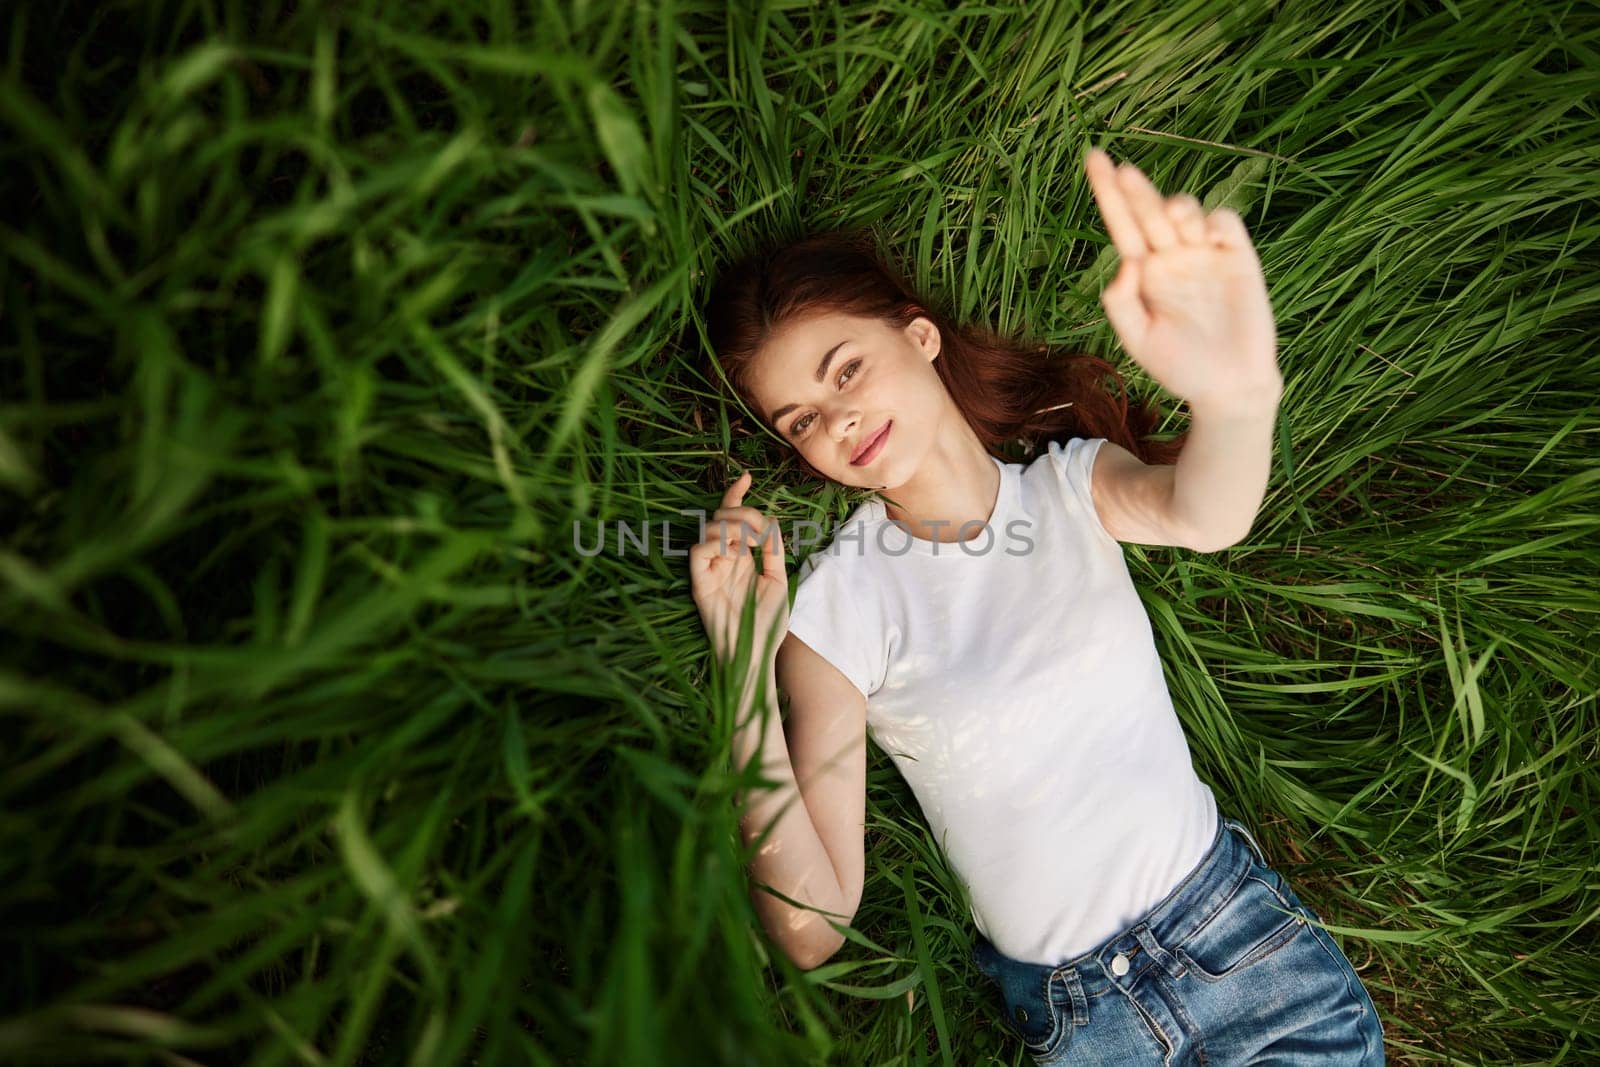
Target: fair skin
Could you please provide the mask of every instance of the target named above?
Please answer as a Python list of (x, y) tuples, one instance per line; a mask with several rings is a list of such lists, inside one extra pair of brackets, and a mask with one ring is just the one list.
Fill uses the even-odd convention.
[[(880, 321), (831, 312), (795, 321), (775, 333), (760, 355), (752, 375), (752, 395), (763, 416), (816, 470), (838, 483), (883, 492), (888, 516), (904, 523), (912, 536), (931, 541), (956, 541), (965, 522), (984, 523), (993, 512), (999, 490), (999, 474), (977, 436), (953, 402), (932, 365), (940, 350), (940, 332), (929, 319), (921, 316), (899, 331)], [(892, 421), (890, 432), (875, 456), (863, 465), (853, 465), (850, 458), (877, 429)], [(840, 342), (820, 382), (815, 380), (820, 362)], [(968, 537), (982, 535), (975, 525), (965, 530)]]
[(1136, 166), (1117, 163), (1097, 148), (1086, 155), (1085, 167), (1095, 198), (1122, 263), (1118, 275), (1100, 298), (1124, 351), (1160, 385), (1189, 403), (1192, 423), (1177, 465), (1149, 466), (1116, 445), (1102, 446), (1093, 474), (1093, 492), (1107, 530), (1120, 540), (1214, 551), (1242, 541), (1259, 509), (1270, 471), (1271, 440), (1284, 382), (1277, 363), (1275, 322), (1261, 266), (1242, 219), (1226, 206), (1205, 212), (1192, 194), (1164, 197)]
[[(1261, 501), (1270, 468), (1271, 436), (1283, 385), (1276, 359), (1275, 325), (1260, 265), (1242, 222), (1229, 208), (1205, 213), (1192, 195), (1162, 196), (1142, 172), (1095, 149), (1086, 156), (1086, 174), (1122, 264), (1100, 299), (1126, 353), (1164, 388), (1189, 402), (1192, 418), (1188, 440), (1176, 465), (1148, 465), (1111, 441), (1101, 448), (1091, 474), (1091, 493), (1101, 522), (1117, 540), (1213, 551), (1238, 542), (1247, 532)], [(949, 541), (980, 535), (996, 503), (1000, 478), (981, 442), (954, 405), (932, 365), (940, 350), (939, 330), (924, 317), (899, 330), (877, 321), (828, 312), (788, 323), (774, 334), (752, 368), (751, 393), (760, 415), (819, 472), (841, 484), (881, 491), (888, 515), (923, 540)], [(859, 446), (892, 419), (891, 434), (865, 467), (849, 463)], [(826, 374), (816, 381), (819, 363), (832, 350)]]

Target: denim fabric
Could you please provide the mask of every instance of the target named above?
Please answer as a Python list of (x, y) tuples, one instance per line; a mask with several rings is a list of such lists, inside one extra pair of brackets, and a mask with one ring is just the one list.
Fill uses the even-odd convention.
[(1384, 1064), (1383, 1030), (1375, 1006), (1354, 969), (1328, 932), (1305, 921), (1322, 921), (1268, 864), (1250, 832), (1236, 820), (1222, 818), (1210, 850), (1177, 887), (1138, 922), (1077, 959), (1051, 966), (1016, 960), (1002, 954), (978, 933), (972, 960), (1000, 989), (1006, 1022), (1038, 1064), (1175, 1065), (1222, 1067), (1242, 1064), (1307, 1065)]

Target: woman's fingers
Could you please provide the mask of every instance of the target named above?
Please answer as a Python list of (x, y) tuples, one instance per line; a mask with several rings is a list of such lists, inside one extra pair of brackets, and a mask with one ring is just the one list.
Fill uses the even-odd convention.
[(1228, 247), (1251, 247), (1251, 240), (1247, 230), (1238, 213), (1227, 207), (1219, 207), (1211, 212), (1205, 220), (1211, 238)]
[(784, 560), (784, 548), (779, 523), (773, 523), (771, 527), (771, 536), (763, 540), (762, 563), (762, 577), (776, 577), (787, 581)]
[(1149, 248), (1140, 226), (1134, 215), (1133, 207), (1117, 178), (1117, 167), (1108, 154), (1096, 148), (1091, 150), (1086, 161), (1086, 167), (1095, 199), (1113, 243), (1123, 258), (1139, 258), (1148, 254)]
[(766, 526), (767, 520), (765, 515), (757, 509), (748, 506), (718, 508), (712, 514), (712, 518), (732, 522), (743, 521), (758, 531)]
[(710, 541), (704, 541), (689, 547), (691, 582), (698, 598), (709, 594), (726, 580), (728, 565), (737, 562), (737, 558), (723, 551), (723, 545)]
[(1183, 243), (1196, 246), (1205, 246), (1211, 241), (1202, 208), (1197, 198), (1190, 194), (1177, 194), (1167, 200), (1167, 210), (1168, 216)]
[(734, 508), (720, 508), (713, 512), (712, 519), (716, 526), (717, 536), (724, 544), (752, 545), (770, 539), (769, 527), (774, 525), (759, 510), (746, 506)]
[[(742, 505), (742, 498), (751, 481), (750, 471), (742, 471), (724, 493), (721, 506), (715, 510), (707, 523), (703, 540), (689, 551), (715, 557), (730, 556), (754, 559), (747, 546), (759, 544), (762, 549), (763, 573), (784, 576), (783, 545), (779, 526), (756, 508)], [(700, 568), (710, 567), (708, 559)]]
[(1125, 260), (1178, 245), (1241, 247), (1251, 243), (1240, 216), (1224, 206), (1206, 213), (1197, 198), (1184, 192), (1165, 199), (1143, 171), (1129, 163), (1118, 164), (1101, 149), (1091, 149), (1085, 163), (1096, 200), (1113, 242)]
[(1139, 259), (1122, 259), (1116, 279), (1101, 292), (1101, 302), (1107, 318), (1122, 343), (1130, 352), (1140, 350), (1150, 327), (1151, 315), (1141, 294), (1141, 277), (1146, 261)]
[(1180, 243), (1178, 232), (1167, 215), (1166, 202), (1154, 185), (1138, 168), (1128, 162), (1117, 166), (1118, 186), (1126, 193), (1131, 209), (1150, 248), (1158, 252), (1174, 247)]
[(744, 492), (748, 489), (751, 479), (749, 470), (742, 470), (738, 476), (729, 486), (723, 496), (721, 503), (723, 507), (735, 507), (741, 505)]
[(705, 541), (715, 544), (720, 548), (735, 547), (737, 555), (745, 555), (745, 545), (760, 543), (768, 526), (767, 518), (757, 509), (742, 505), (743, 496), (753, 480), (749, 470), (742, 470), (724, 493), (721, 506), (714, 511), (705, 533)]
[(705, 541), (690, 547), (691, 578), (707, 584), (706, 589), (717, 588), (724, 583), (730, 590), (748, 583), (749, 574), (753, 567), (753, 556), (747, 553), (741, 554), (724, 551), (725, 546), (714, 541)]

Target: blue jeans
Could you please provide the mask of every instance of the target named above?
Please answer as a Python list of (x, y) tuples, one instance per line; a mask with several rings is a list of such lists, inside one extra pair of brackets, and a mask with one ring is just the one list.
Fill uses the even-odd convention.
[(1038, 1064), (1174, 1065), (1299, 1064), (1384, 1064), (1383, 1030), (1375, 1006), (1354, 969), (1327, 931), (1305, 921), (1322, 921), (1269, 866), (1249, 830), (1233, 819), (1222, 818), (1210, 849), (1194, 869), (1142, 919), (1078, 958), (1051, 967), (1003, 956), (980, 932), (971, 959), (1000, 988), (1007, 1022)]

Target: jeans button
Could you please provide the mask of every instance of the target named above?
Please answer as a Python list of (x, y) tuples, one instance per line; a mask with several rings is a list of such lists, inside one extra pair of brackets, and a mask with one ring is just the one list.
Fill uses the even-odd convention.
[(1119, 952), (1111, 962), (1111, 969), (1114, 974), (1119, 976), (1125, 975), (1129, 969), (1129, 962), (1126, 956)]

